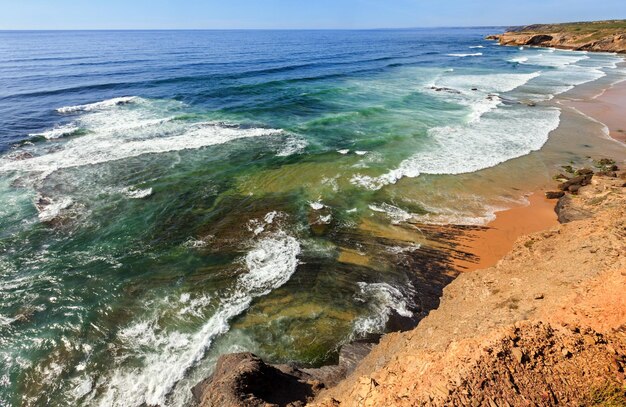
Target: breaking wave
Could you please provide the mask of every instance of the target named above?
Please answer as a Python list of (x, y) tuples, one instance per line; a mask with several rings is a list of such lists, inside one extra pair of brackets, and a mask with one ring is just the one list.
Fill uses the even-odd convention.
[[(99, 401), (100, 406), (156, 405), (166, 405), (168, 396), (179, 381), (185, 377), (186, 372), (200, 362), (216, 337), (229, 331), (229, 321), (244, 312), (250, 305), (254, 298), (263, 296), (285, 284), (296, 270), (301, 249), (298, 240), (283, 232), (279, 232), (271, 236), (259, 240), (243, 260), (248, 272), (239, 277), (232, 292), (222, 300), (216, 311), (197, 332), (190, 334), (176, 331), (172, 332), (162, 332), (156, 321), (140, 321), (121, 330), (118, 335), (119, 340), (142, 355), (143, 367), (121, 367), (114, 371), (106, 383), (106, 389)], [(182, 296), (181, 301), (189, 306), (196, 305), (186, 296)], [(148, 352), (140, 349), (147, 347), (153, 350)], [(200, 304), (207, 299), (197, 299)]]
[[(238, 139), (280, 135), (284, 133), (281, 129), (249, 128), (215, 122), (190, 122), (183, 120), (176, 120), (172, 115), (180, 105), (176, 102), (163, 106), (159, 105), (160, 101), (154, 102), (135, 97), (113, 99), (88, 105), (74, 106), (61, 108), (62, 112), (82, 112), (74, 123), (42, 133), (46, 138), (58, 138), (67, 133), (82, 130), (88, 132), (86, 136), (69, 139), (52, 150), (48, 150), (45, 146), (27, 146), (31, 158), (19, 160), (0, 159), (0, 172), (15, 171), (35, 172), (42, 173), (44, 177), (57, 170), (116, 161), (143, 155), (194, 149), (227, 143)], [(288, 154), (294, 153), (297, 148), (303, 148), (303, 143), (287, 144)], [(143, 105), (132, 109), (126, 106), (131, 103)]]

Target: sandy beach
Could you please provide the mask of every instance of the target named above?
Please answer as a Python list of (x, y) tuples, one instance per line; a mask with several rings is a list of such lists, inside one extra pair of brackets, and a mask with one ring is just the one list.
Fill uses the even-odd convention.
[[(518, 238), (536, 232), (549, 229), (558, 225), (557, 217), (554, 209), (556, 201), (545, 199), (545, 192), (555, 185), (549, 184), (531, 194), (528, 198), (528, 205), (520, 206), (496, 213), (496, 219), (487, 224), (485, 229), (474, 230), (468, 233), (461, 243), (463, 250), (476, 256), (477, 261), (469, 261), (465, 259), (459, 259), (455, 261), (458, 271), (469, 272), (494, 266), (509, 252)], [(626, 111), (626, 81), (615, 84), (608, 88), (595, 97), (587, 100), (568, 101), (566, 105), (573, 107), (584, 114), (607, 126), (610, 137), (622, 143), (626, 143), (626, 121), (623, 116)]]
[(521, 236), (533, 233), (553, 227), (558, 224), (557, 217), (554, 208), (556, 201), (546, 199), (543, 191), (537, 191), (528, 197), (528, 205), (516, 207), (496, 213), (496, 219), (489, 223), (486, 228), (469, 232), (463, 242), (463, 250), (476, 256), (477, 261), (457, 260), (456, 264), (458, 271), (469, 272), (494, 266), (505, 255), (510, 251), (517, 239)]

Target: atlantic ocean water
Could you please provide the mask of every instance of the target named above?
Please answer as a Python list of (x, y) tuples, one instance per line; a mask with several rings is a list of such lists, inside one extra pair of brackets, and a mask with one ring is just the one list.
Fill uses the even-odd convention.
[[(468, 186), (474, 175), (539, 153), (564, 118), (559, 99), (580, 87), (623, 80), (626, 75), (619, 56), (534, 48), (510, 48), (482, 39), (500, 28), (348, 31), (144, 31), (0, 32), (0, 405), (177, 406), (190, 402), (190, 388), (209, 374), (219, 354), (250, 350), (273, 362), (294, 362), (316, 366), (332, 361), (341, 343), (390, 330), (391, 320), (411, 320), (424, 310), (421, 301), (429, 283), (415, 276), (422, 271), (398, 265), (430, 254), (417, 229), (407, 223), (481, 225), (493, 218), (493, 211), (524, 199), (519, 188), (474, 190)], [(499, 182), (485, 181), (489, 189)]]

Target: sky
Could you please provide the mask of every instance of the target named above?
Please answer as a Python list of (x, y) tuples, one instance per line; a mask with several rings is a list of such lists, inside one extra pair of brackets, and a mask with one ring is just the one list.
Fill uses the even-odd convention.
[(599, 20), (604, 19), (626, 19), (626, 0), (520, 0), (514, 1), (496, 0), (270, 0), (0, 0), (0, 30), (25, 29), (266, 29), (332, 29), (436, 27), (469, 26), (506, 26), (536, 23)]

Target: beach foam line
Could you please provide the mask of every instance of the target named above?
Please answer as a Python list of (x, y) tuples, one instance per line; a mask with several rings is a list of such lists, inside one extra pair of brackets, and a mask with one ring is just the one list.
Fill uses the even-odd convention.
[[(248, 272), (239, 278), (231, 294), (222, 301), (217, 310), (195, 334), (187, 334), (179, 332), (163, 333), (158, 332), (156, 321), (141, 321), (122, 330), (119, 335), (121, 341), (141, 355), (144, 362), (142, 367), (125, 367), (114, 370), (110, 378), (105, 382), (106, 388), (102, 397), (97, 401), (100, 406), (168, 405), (167, 398), (178, 382), (185, 377), (186, 372), (201, 361), (216, 337), (225, 333), (230, 329), (228, 321), (246, 311), (254, 298), (264, 296), (285, 284), (296, 270), (301, 249), (299, 241), (284, 232), (279, 232), (271, 236), (259, 240), (243, 259)], [(146, 346), (153, 350), (145, 351)]]
[(475, 172), (539, 150), (546, 142), (550, 133), (557, 128), (560, 122), (560, 110), (556, 108), (535, 108), (531, 109), (521, 108), (497, 109), (489, 116), (468, 125), (436, 127), (429, 130), (430, 145), (420, 152), (401, 162), (399, 167), (379, 176), (372, 176), (357, 174), (352, 177), (351, 183), (372, 190), (377, 190), (387, 185), (394, 184), (403, 177), (413, 178), (422, 174), (458, 174)]

